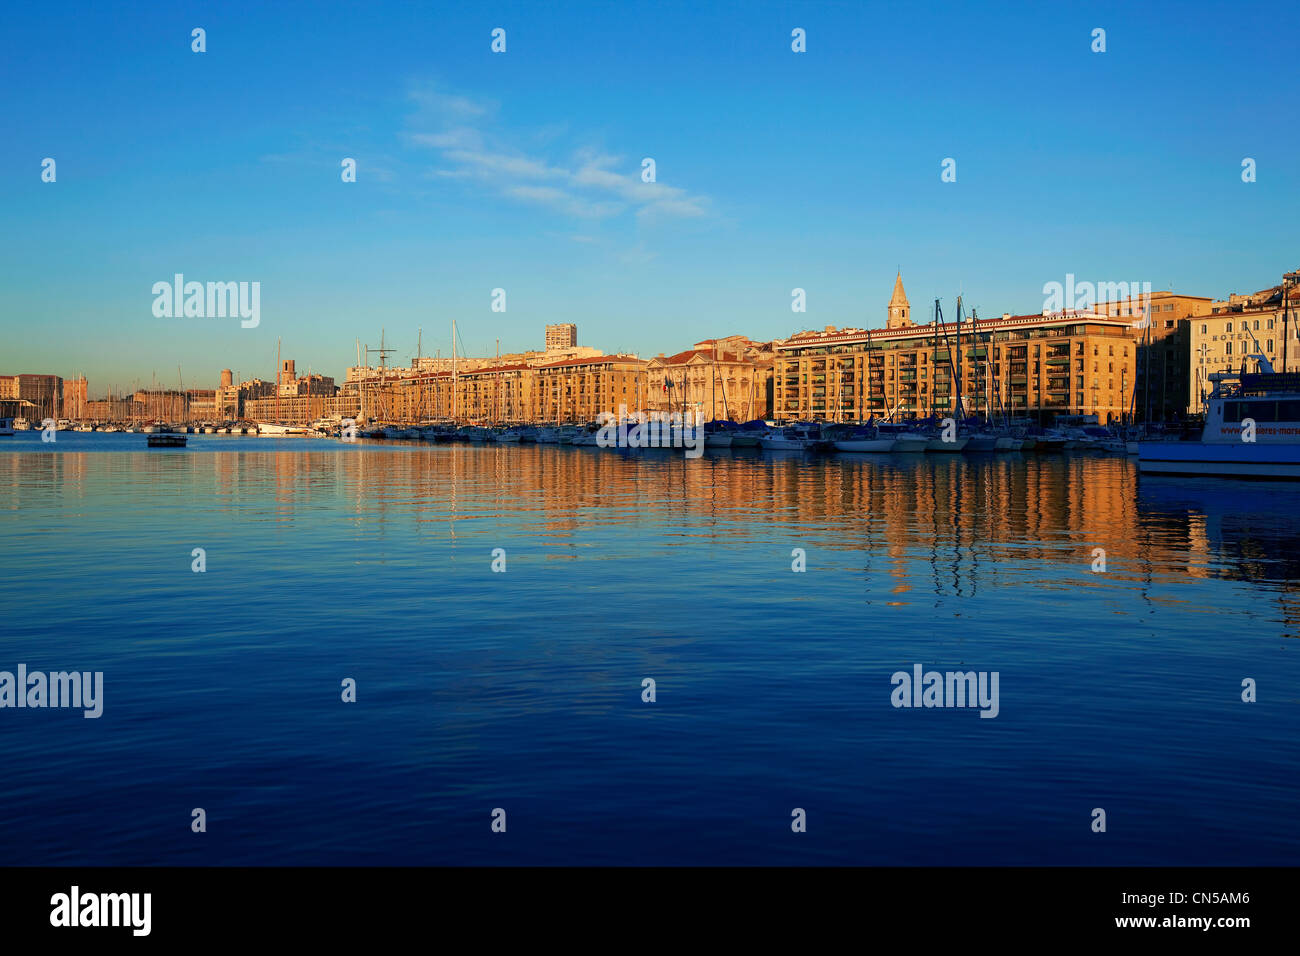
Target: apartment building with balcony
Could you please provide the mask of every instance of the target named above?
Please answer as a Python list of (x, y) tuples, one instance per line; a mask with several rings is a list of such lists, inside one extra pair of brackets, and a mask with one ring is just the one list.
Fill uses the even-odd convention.
[(899, 276), (889, 307), (886, 328), (877, 330), (825, 328), (822, 332), (802, 332), (776, 344), (773, 416), (779, 420), (865, 421), (871, 419), (912, 419), (954, 415), (1027, 418), (1044, 423), (1064, 415), (1095, 415), (1102, 423), (1122, 420), (1130, 411), (1137, 350), (1131, 319), (1088, 312), (1064, 312), (1047, 315), (1005, 315), (997, 319), (919, 325), (913, 320)]

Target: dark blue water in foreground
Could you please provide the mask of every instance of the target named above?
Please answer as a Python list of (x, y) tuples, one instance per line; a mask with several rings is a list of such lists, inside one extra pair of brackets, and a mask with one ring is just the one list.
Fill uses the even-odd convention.
[[(0, 835), (7, 863), (352, 864), (570, 863), (891, 864), (1295, 864), (1300, 857), (1297, 758), (1300, 754), (1300, 528), (1295, 485), (1142, 478), (1124, 458), (778, 456), (736, 451), (696, 460), (553, 446), (346, 445), (322, 440), (192, 436), (185, 451), (143, 451), (144, 436), (61, 433), (51, 446), (31, 432), (0, 441), (0, 670), (103, 670), (104, 715), (93, 721), (72, 710), (0, 709)], [(894, 709), (890, 675), (919, 663), (927, 669), (1000, 672), (1000, 715), (982, 720), (975, 709)], [(207, 809), (208, 833), (191, 833), (192, 808)], [(358, 703), (341, 703), (340, 682), (357, 680)], [(794, 807), (807, 810), (808, 833), (790, 832)], [(1258, 682), (1258, 703), (1241, 702), (1242, 679)], [(507, 833), (491, 833), (490, 812), (506, 809)], [(192, 548), (206, 548), (206, 573), (191, 572)], [(807, 572), (791, 572), (792, 548), (806, 550)], [(506, 549), (507, 572), (491, 572), (493, 548)], [(1090, 830), (1095, 807), (1107, 811), (1107, 833)], [(657, 681), (657, 702), (641, 702), (645, 677)], [(1091, 572), (1097, 547), (1106, 549), (1107, 572)]]

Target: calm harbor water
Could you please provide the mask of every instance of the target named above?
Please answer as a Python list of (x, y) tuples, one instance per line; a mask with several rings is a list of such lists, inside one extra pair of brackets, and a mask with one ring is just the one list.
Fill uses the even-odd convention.
[[(0, 669), (104, 671), (104, 716), (88, 721), (76, 710), (0, 709), (0, 830), (9, 864), (542, 864), (1294, 864), (1300, 856), (1296, 789), (1300, 734), (1300, 523), (1293, 484), (1141, 478), (1123, 457), (807, 456), (736, 450), (698, 459), (553, 446), (346, 444), (320, 440), (190, 436), (188, 449), (145, 451), (144, 436), (61, 433), (48, 445), (34, 431), (0, 441)], [(893, 708), (891, 674), (913, 668), (1000, 672), (1000, 711)], [(190, 832), (193, 807), (206, 808), (208, 833)], [(808, 833), (790, 832), (794, 807), (807, 810)], [(340, 682), (357, 680), (357, 703), (340, 702)], [(1258, 703), (1241, 702), (1243, 678), (1258, 682)], [(508, 832), (492, 834), (490, 813), (505, 808)], [(1095, 807), (1107, 811), (1107, 833), (1090, 830)], [(193, 548), (206, 549), (206, 572), (191, 571)], [(657, 701), (641, 701), (645, 677), (657, 681)], [(495, 548), (505, 549), (506, 573), (491, 571)], [(1093, 573), (1094, 548), (1105, 549), (1106, 573)], [(794, 548), (806, 553), (806, 572), (791, 571)]]

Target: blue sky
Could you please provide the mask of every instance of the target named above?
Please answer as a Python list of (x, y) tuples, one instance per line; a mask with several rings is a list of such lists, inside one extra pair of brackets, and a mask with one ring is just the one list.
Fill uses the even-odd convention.
[[(1300, 193), (1295, 68), (1286, 49), (1300, 18), (1295, 4), (532, 3), (524, 4), (218, 2), (47, 4), (8, 8), (0, 44), (0, 208), (0, 372), (87, 373), (93, 393), (148, 380), (211, 387), (220, 368), (272, 377), (277, 338), (299, 367), (342, 377), (358, 340), (377, 346), (382, 327), (400, 365), (414, 356), (421, 326), (425, 353), (448, 352), (453, 318), (470, 354), (541, 347), (546, 322), (576, 321), (581, 343), (610, 351), (675, 352), (702, 338), (738, 333), (765, 340), (810, 327), (881, 324), (897, 267), (920, 319), (939, 296), (949, 316), (958, 292), (983, 315), (1040, 310), (1046, 281), (1150, 281), (1155, 288), (1216, 297), (1263, 288), (1300, 264), (1292, 234)], [(180, 272), (189, 280), (261, 282), (261, 325), (244, 330), (236, 319), (154, 318), (151, 286)], [(357, 159), (357, 183), (340, 182), (342, 158)], [(807, 313), (791, 313), (792, 288), (807, 290)], [(807, 30), (807, 53), (790, 51), (792, 28)], [(41, 183), (42, 158), (56, 158), (57, 182)], [(940, 182), (943, 158), (957, 159), (957, 182)], [(191, 28), (206, 29), (207, 52), (191, 52)], [(641, 183), (642, 158), (655, 158), (657, 183)], [(1242, 158), (1257, 160), (1257, 182), (1241, 182)], [(494, 27), (506, 29), (506, 53), (489, 50)], [(491, 290), (505, 288), (507, 312), (491, 312)], [(1106, 53), (1091, 52), (1093, 28), (1106, 29)]]

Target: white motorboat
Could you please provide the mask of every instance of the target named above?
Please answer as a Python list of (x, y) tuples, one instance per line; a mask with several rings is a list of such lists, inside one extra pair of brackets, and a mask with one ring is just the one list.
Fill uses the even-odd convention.
[(876, 427), (878, 437), (892, 439), (893, 444), (890, 450), (895, 453), (919, 453), (925, 451), (929, 442), (929, 436), (903, 425), (895, 423), (879, 423)]
[(0, 436), (13, 436), (15, 432), (13, 419), (8, 417), (0, 418)]
[(954, 436), (953, 440), (949, 441), (944, 440), (942, 436), (928, 438), (925, 450), (930, 453), (958, 453), (965, 449), (970, 440), (969, 436)]
[(997, 450), (998, 435), (987, 432), (976, 432), (968, 435), (966, 444), (963, 450), (967, 453), (991, 453)]
[(267, 437), (305, 436), (308, 432), (307, 426), (287, 425), (276, 423), (259, 423), (255, 426), (259, 435)]
[(1300, 479), (1300, 373), (1274, 373), (1265, 359), (1261, 373), (1211, 373), (1213, 390), (1208, 400), (1200, 441), (1140, 441), (1138, 456), (1139, 471), (1144, 473)]
[(820, 427), (814, 424), (794, 424), (770, 428), (759, 440), (763, 450), (809, 451), (821, 444)]
[(891, 452), (897, 440), (890, 436), (881, 434), (876, 428), (869, 426), (863, 426), (854, 429), (844, 436), (833, 439), (834, 448), (839, 452), (854, 453), (887, 453)]

